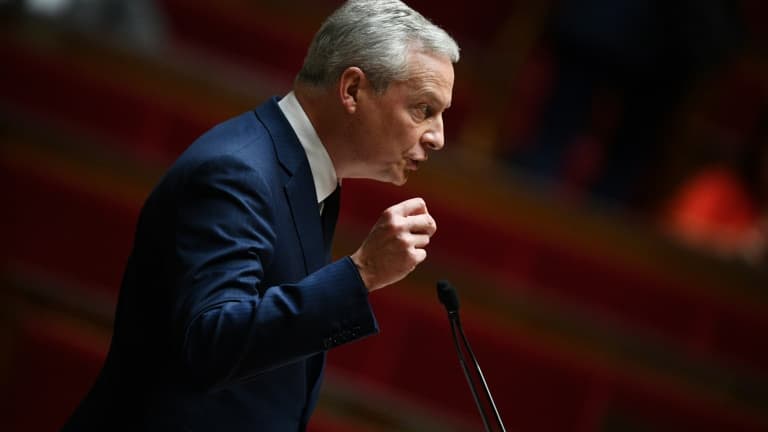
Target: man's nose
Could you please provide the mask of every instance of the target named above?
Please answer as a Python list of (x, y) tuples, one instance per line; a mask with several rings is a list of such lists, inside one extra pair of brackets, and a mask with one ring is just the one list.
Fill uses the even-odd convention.
[(422, 137), (423, 141), (423, 145), (430, 149), (435, 151), (439, 150), (443, 148), (445, 143), (444, 140), (444, 128), (442, 115), (437, 116), (433, 125)]

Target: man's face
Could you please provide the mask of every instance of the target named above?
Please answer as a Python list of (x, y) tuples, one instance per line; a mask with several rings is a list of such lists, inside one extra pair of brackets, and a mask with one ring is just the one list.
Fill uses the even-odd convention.
[(450, 106), (454, 79), (453, 65), (447, 57), (412, 52), (409, 58), (409, 79), (402, 81), (391, 82), (383, 94), (375, 94), (369, 87), (360, 105), (358, 158), (366, 168), (365, 177), (401, 185), (405, 183), (410, 172), (417, 170), (420, 163), (427, 160), (429, 150), (439, 150), (444, 146), (443, 111)]

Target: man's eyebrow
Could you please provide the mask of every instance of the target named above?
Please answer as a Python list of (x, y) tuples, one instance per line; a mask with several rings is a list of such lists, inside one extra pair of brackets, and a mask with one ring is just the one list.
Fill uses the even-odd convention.
[(417, 95), (418, 98), (425, 98), (429, 99), (434, 103), (440, 106), (444, 109), (450, 108), (451, 104), (450, 100), (446, 103), (437, 93), (430, 89), (426, 89), (418, 92)]

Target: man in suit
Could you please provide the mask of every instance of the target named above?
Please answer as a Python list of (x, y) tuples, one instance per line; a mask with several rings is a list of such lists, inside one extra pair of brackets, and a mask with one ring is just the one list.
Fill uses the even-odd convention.
[(291, 93), (218, 125), (203, 135), (182, 154), (151, 193), (142, 209), (119, 297), (111, 347), (98, 381), (63, 430), (70, 431), (304, 431), (317, 399), (327, 349), (376, 333), (378, 327), (368, 300), (369, 293), (402, 279), (427, 257), (425, 249), (437, 227), (422, 198), (410, 199), (386, 209), (361, 246), (351, 255), (330, 263), (330, 245), (338, 210), (341, 179), (366, 178), (402, 185), (430, 152), (444, 145), (442, 113), (450, 104), (458, 47), (449, 35), (398, 0), (352, 0), (330, 15), (315, 37)]

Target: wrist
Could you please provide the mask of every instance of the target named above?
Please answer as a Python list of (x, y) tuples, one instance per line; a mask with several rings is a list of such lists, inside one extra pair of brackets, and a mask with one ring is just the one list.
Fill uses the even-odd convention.
[(372, 291), (372, 282), (364, 264), (364, 262), (359, 255), (356, 253), (352, 255), (351, 254), (350, 259), (357, 269), (361, 279), (367, 291), (370, 292)]

